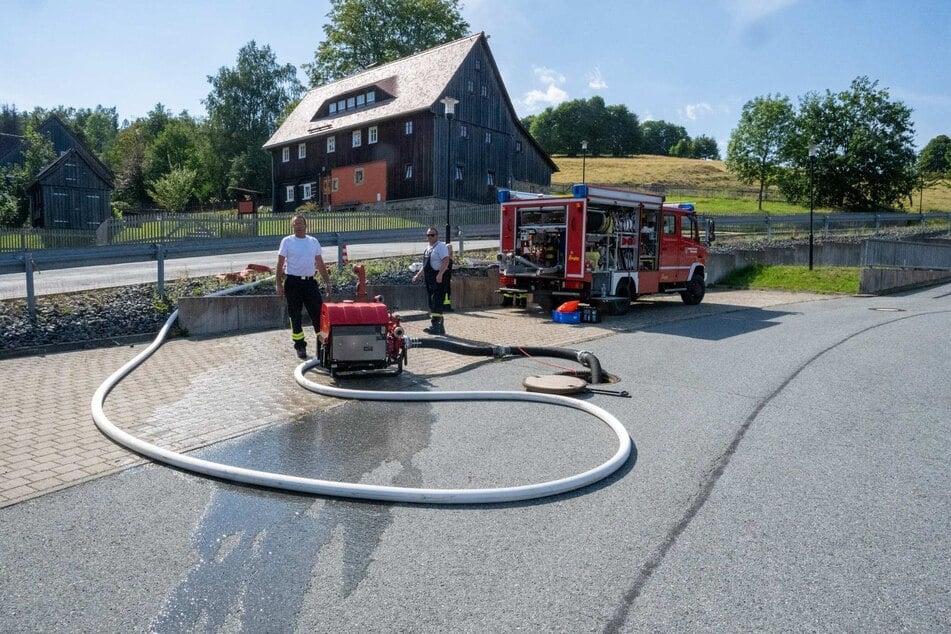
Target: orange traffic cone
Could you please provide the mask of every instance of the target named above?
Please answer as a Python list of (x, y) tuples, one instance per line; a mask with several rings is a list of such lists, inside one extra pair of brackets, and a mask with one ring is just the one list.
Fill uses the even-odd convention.
[(345, 265), (348, 264), (347, 244), (341, 246), (341, 265)]

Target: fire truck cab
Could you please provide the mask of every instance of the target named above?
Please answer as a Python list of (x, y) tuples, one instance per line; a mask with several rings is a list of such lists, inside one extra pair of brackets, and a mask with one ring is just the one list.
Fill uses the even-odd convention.
[(690, 205), (665, 205), (662, 195), (583, 185), (574, 185), (571, 196), (544, 196), (500, 190), (500, 293), (503, 305), (525, 306), (530, 301), (549, 311), (566, 300), (577, 299), (623, 315), (638, 296), (656, 293), (679, 293), (685, 305), (701, 303), (705, 293), (707, 244), (702, 241), (697, 217)]

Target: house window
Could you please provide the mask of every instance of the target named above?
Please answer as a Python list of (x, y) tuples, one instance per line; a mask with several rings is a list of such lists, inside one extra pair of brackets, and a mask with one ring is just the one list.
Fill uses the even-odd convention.
[(481, 68), (481, 59), (479, 58), (475, 58), (475, 70), (480, 72)]
[(332, 178), (331, 191), (333, 192), (337, 192), (339, 188), (339, 180), (336, 176)]
[(285, 202), (294, 202), (295, 187), (293, 186), (286, 186), (286, 193)]
[(413, 122), (411, 121), (407, 121), (404, 125), (404, 133), (407, 135), (411, 135), (413, 132)]
[(327, 138), (327, 153), (335, 153), (335, 136), (331, 136)]
[(339, 111), (344, 111), (346, 107), (346, 101), (341, 99), (342, 100), (338, 100), (337, 105), (338, 112)]
[(455, 168), (455, 180), (458, 181), (462, 181), (463, 179), (463, 166), (461, 165), (456, 165)]
[(463, 138), (468, 138), (468, 134), (467, 125), (465, 124), (460, 124), (460, 137)]
[(490, 171), (487, 174), (487, 184), (490, 188), (495, 186), (495, 176), (494, 172)]
[(359, 107), (365, 105), (366, 100), (366, 96), (363, 94), (361, 94), (356, 96), (356, 106)]
[(364, 172), (363, 168), (356, 168), (354, 172), (354, 183), (357, 185), (362, 185), (364, 182)]
[(362, 134), (361, 130), (355, 130), (352, 134), (352, 147), (360, 147), (362, 144)]
[(469, 93), (473, 93), (474, 91), (474, 84), (473, 80), (467, 80), (466, 86), (467, 88), (467, 92)]
[(351, 97), (347, 99), (347, 107), (348, 109), (356, 107), (355, 106), (355, 97)]
[(298, 146), (298, 159), (302, 159), (306, 158), (306, 143), (300, 143)]
[(413, 175), (413, 165), (411, 164), (406, 164), (405, 166), (405, 170), (404, 172), (406, 181), (407, 180), (412, 179)]
[(373, 126), (368, 129), (368, 144), (373, 144), (377, 143), (378, 139), (378, 126)]
[(482, 83), (481, 88), (481, 95), (484, 99), (488, 97), (488, 90), (486, 85)]
[(370, 104), (375, 102), (375, 91), (370, 91), (366, 94), (366, 98), (367, 104)]
[(335, 114), (337, 111), (337, 103), (333, 102), (329, 104), (329, 114)]
[(66, 162), (64, 172), (65, 180), (73, 182), (77, 180), (76, 171), (77, 173), (77, 164), (73, 162)]
[(515, 146), (515, 151), (517, 152), (521, 152), (522, 150), (522, 145), (521, 141), (516, 141)]
[(492, 141), (492, 139), (491, 132), (486, 131), (484, 137), (484, 142), (489, 145)]
[(289, 162), (290, 158), (290, 149), (289, 147), (285, 147), (283, 148), (282, 149), (282, 162)]
[(302, 200), (310, 200), (312, 197), (312, 183), (307, 183), (302, 186)]

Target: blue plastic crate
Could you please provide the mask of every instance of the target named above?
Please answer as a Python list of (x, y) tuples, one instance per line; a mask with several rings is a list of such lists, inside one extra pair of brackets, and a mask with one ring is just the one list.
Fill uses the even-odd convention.
[(581, 314), (580, 311), (570, 312), (564, 312), (552, 311), (553, 320), (557, 323), (576, 324), (580, 323)]

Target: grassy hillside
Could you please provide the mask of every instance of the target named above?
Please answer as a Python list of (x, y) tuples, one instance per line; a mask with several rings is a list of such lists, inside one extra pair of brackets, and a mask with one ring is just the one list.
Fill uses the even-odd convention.
[[(649, 155), (641, 155), (629, 158), (588, 157), (584, 161), (585, 182), (607, 185), (617, 185), (634, 188), (657, 185), (678, 189), (715, 190), (722, 193), (715, 196), (728, 199), (756, 197), (756, 186), (743, 184), (727, 171), (723, 161), (713, 161)], [(552, 175), (553, 189), (558, 191), (573, 184), (582, 182), (582, 158), (571, 158), (554, 156), (553, 160), (560, 171)], [(924, 190), (923, 211), (951, 211), (951, 183), (945, 182)], [(802, 210), (782, 203), (764, 203), (764, 210), (777, 212)], [(751, 208), (747, 202), (736, 210), (756, 210), (754, 201)], [(913, 202), (913, 212), (918, 210), (919, 198), (916, 191)], [(696, 200), (705, 200), (714, 207), (718, 206), (713, 198)], [(712, 211), (709, 206), (703, 206), (703, 210)]]

